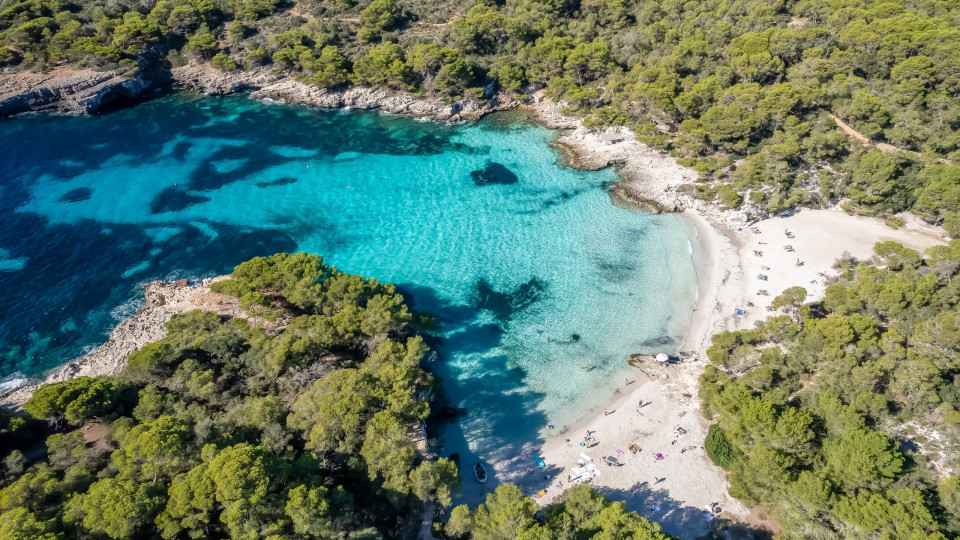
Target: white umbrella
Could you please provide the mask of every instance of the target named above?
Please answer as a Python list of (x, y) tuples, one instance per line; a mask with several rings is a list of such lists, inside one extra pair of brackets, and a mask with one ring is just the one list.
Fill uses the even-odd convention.
[(661, 363), (666, 363), (669, 359), (668, 355), (664, 354), (665, 353), (661, 353), (657, 355), (656, 356), (656, 360)]

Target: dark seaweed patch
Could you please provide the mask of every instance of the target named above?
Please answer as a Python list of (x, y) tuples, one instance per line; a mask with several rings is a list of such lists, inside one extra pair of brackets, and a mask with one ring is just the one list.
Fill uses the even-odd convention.
[(79, 202), (87, 200), (92, 196), (92, 189), (85, 187), (83, 188), (77, 188), (69, 191), (60, 197), (59, 202)]
[(477, 186), (482, 186), (494, 184), (501, 185), (507, 185), (517, 183), (519, 179), (515, 174), (502, 164), (494, 162), (490, 162), (484, 169), (470, 172), (473, 181)]
[(194, 195), (184, 190), (173, 187), (164, 190), (155, 196), (150, 205), (152, 214), (156, 214), (181, 211), (193, 205), (209, 201), (208, 197), (198, 195)]
[(286, 185), (296, 183), (298, 179), (291, 177), (284, 177), (273, 180), (257, 182), (256, 186), (261, 188)]
[(500, 292), (495, 290), (485, 278), (478, 279), (471, 301), (475, 307), (490, 311), (498, 320), (507, 321), (517, 312), (531, 305), (538, 300), (546, 288), (546, 284), (534, 276), (527, 282), (522, 284), (511, 292)]
[(641, 342), (639, 346), (644, 350), (657, 350), (676, 345), (676, 340), (670, 336), (662, 335)]

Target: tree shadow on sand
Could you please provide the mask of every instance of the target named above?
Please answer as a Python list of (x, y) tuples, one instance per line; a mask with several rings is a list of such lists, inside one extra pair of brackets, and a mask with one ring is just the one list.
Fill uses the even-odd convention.
[(654, 483), (644, 482), (628, 490), (599, 487), (595, 489), (610, 500), (624, 502), (629, 510), (633, 511), (653, 522), (659, 523), (663, 531), (684, 539), (710, 538), (767, 540), (773, 536), (767, 531), (754, 529), (744, 524), (731, 524), (721, 516), (710, 520), (704, 508), (698, 508), (672, 498), (667, 489)]
[[(461, 493), (453, 503), (475, 505), (485, 500), (485, 496), (501, 483), (512, 482), (532, 490), (536, 479), (545, 482), (544, 477), (554, 478), (560, 472), (540, 468), (532, 456), (544, 441), (538, 431), (547, 424), (547, 417), (538, 407), (544, 395), (529, 390), (523, 383), (527, 373), (522, 369), (510, 366), (507, 356), (498, 353), (504, 329), (498, 324), (481, 322), (482, 310), (472, 306), (450, 302), (439, 297), (432, 288), (404, 283), (398, 287), (413, 310), (433, 313), (442, 336), (430, 336), (427, 341), (436, 355), (430, 355), (425, 367), (442, 378), (442, 402), (459, 413), (451, 423), (449, 416), (435, 414), (428, 422), (428, 436), (437, 440), (435, 449), (442, 458), (455, 453), (460, 455), (462, 484)], [(487, 482), (479, 483), (474, 476), (473, 468), (478, 462), (484, 464), (488, 477)]]

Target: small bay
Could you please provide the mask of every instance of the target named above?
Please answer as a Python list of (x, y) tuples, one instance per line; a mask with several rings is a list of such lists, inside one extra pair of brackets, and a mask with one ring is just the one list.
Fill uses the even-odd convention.
[(548, 145), (557, 133), (501, 113), (469, 125), (451, 126), (365, 112), (332, 111), (257, 102), (241, 96), (218, 98), (183, 95), (166, 97), (100, 116), (29, 115), (0, 122), (5, 161), (0, 166), (0, 376), (35, 376), (103, 342), (115, 324), (135, 311), (142, 299), (141, 285), (154, 279), (199, 278), (228, 273), (234, 265), (258, 255), (299, 251), (318, 253), (341, 270), (396, 283), (414, 308), (435, 314), (439, 325), (427, 367), (442, 376), (449, 403), (466, 411), (459, 421), (440, 431), (444, 452), (469, 452), (463, 459), (504, 460), (526, 451), (548, 425), (567, 426), (621, 387), (630, 352), (676, 352), (698, 290), (691, 249), (692, 228), (680, 216), (648, 214), (613, 206), (605, 188), (617, 179), (615, 170), (585, 172), (559, 166), (559, 152)]

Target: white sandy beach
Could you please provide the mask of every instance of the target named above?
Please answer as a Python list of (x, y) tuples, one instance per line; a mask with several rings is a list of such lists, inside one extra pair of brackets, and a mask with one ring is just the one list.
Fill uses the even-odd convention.
[[(832, 264), (845, 253), (862, 260), (872, 256), (874, 243), (892, 240), (919, 251), (947, 242), (943, 231), (909, 216), (907, 225), (896, 231), (877, 219), (851, 216), (838, 209), (801, 211), (789, 217), (767, 219), (754, 224), (760, 233), (751, 232), (743, 212), (725, 210), (675, 191), (675, 187), (696, 179), (695, 171), (679, 166), (673, 159), (636, 142), (630, 132), (621, 129), (612, 144), (610, 135), (579, 128), (561, 139), (561, 144), (574, 150), (581, 162), (591, 167), (617, 162), (630, 192), (669, 207), (679, 206), (696, 227), (698, 237), (699, 297), (683, 347), (685, 362), (667, 367), (651, 366), (636, 371), (635, 386), (629, 385), (604, 409), (591, 411), (580, 423), (547, 439), (539, 454), (548, 466), (534, 476), (535, 464), (524, 478), (535, 479), (521, 484), (532, 497), (543, 489), (547, 493), (538, 499), (543, 505), (556, 501), (569, 486), (570, 471), (577, 467), (581, 452), (590, 457), (600, 473), (590, 484), (613, 500), (625, 500), (629, 509), (661, 523), (666, 531), (684, 538), (695, 538), (708, 532), (712, 524), (705, 515), (704, 506), (717, 502), (723, 510), (722, 516), (737, 521), (757, 521), (750, 511), (728, 495), (724, 472), (712, 463), (701, 448), (709, 423), (699, 415), (698, 378), (704, 368), (711, 335), (727, 330), (748, 328), (771, 313), (767, 309), (774, 297), (789, 287), (802, 286), (808, 291), (808, 301), (822, 298), (825, 288), (824, 277), (833, 274)], [(586, 448), (579, 446), (587, 431), (592, 432), (598, 444)], [(601, 461), (604, 456), (615, 456), (622, 466), (607, 466)], [(627, 447), (633, 442), (643, 449), (634, 455)], [(675, 436), (677, 426), (686, 430), (686, 434)], [(742, 316), (735, 315), (737, 308), (746, 311)], [(664, 460), (654, 460), (657, 453), (663, 454)], [(624, 351), (624, 358), (635, 351)]]
[[(591, 458), (601, 472), (590, 484), (613, 500), (625, 500), (629, 509), (662, 524), (665, 531), (687, 538), (695, 538), (709, 531), (711, 523), (705, 515), (704, 506), (718, 502), (726, 519), (746, 520), (750, 511), (727, 494), (727, 484), (722, 470), (714, 466), (701, 448), (709, 423), (699, 415), (698, 378), (706, 362), (705, 351), (714, 332), (751, 327), (753, 321), (767, 317), (770, 301), (787, 287), (802, 286), (808, 290), (810, 300), (823, 298), (825, 281), (817, 272), (833, 273), (832, 263), (846, 253), (862, 259), (871, 257), (875, 242), (893, 240), (920, 251), (945, 242), (936, 230), (913, 223), (897, 231), (874, 219), (850, 216), (840, 210), (804, 210), (790, 217), (769, 219), (756, 225), (762, 233), (754, 234), (747, 228), (737, 231), (720, 231), (694, 210), (685, 213), (697, 227), (701, 251), (700, 297), (692, 317), (684, 351), (696, 355), (700, 359), (664, 367), (652, 365), (637, 373), (642, 383), (608, 405), (605, 410), (594, 411), (574, 427), (547, 440), (540, 452), (552, 477), (527, 491), (544, 488), (548, 493), (540, 499), (543, 505), (555, 501), (569, 485), (570, 470), (576, 467), (581, 451)], [(589, 448), (579, 446), (587, 430), (592, 431), (599, 444)], [(616, 456), (623, 466), (603, 466), (603, 456)], [(635, 455), (627, 449), (632, 441), (643, 449)], [(755, 277), (760, 271), (769, 276), (765, 283)], [(792, 232), (795, 238), (785, 241), (784, 228)], [(682, 427), (688, 432), (676, 438), (675, 428)], [(756, 294), (761, 287), (769, 292), (769, 297)], [(746, 309), (745, 316), (734, 315), (737, 308)], [(794, 252), (787, 252), (782, 246), (791, 243)], [(662, 452), (664, 459), (656, 462), (654, 454)], [(763, 257), (754, 256), (754, 249), (763, 250)], [(798, 257), (805, 262), (803, 266), (794, 266)]]

